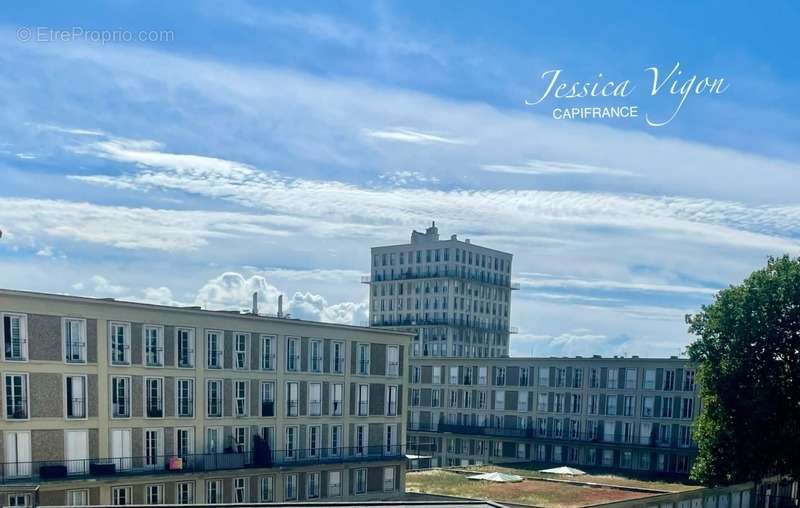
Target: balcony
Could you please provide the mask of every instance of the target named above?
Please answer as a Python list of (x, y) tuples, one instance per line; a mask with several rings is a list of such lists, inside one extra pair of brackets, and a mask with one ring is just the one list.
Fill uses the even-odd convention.
[(147, 402), (146, 408), (146, 416), (149, 418), (160, 418), (164, 416), (163, 407), (161, 403), (161, 399), (152, 399)]
[[(413, 432), (429, 432), (487, 436), (520, 438), (538, 441), (564, 444), (575, 443), (580, 443), (584, 444), (591, 443), (604, 446), (668, 449), (696, 451), (696, 443), (689, 446), (660, 441), (652, 437), (625, 440), (620, 436), (612, 436), (613, 440), (606, 440), (603, 435), (589, 432), (571, 433), (570, 437), (565, 435), (558, 436), (551, 432), (539, 432), (531, 427), (527, 429), (502, 427), (463, 425), (440, 423), (423, 424), (417, 423), (409, 425), (407, 430)], [(562, 430), (562, 434), (568, 431)]]
[(483, 324), (473, 320), (452, 318), (446, 318), (411, 319), (401, 318), (403, 319), (385, 320), (378, 320), (371, 325), (376, 327), (387, 326), (396, 327), (445, 326), (449, 326), (476, 329), (492, 332), (509, 333), (518, 334), (518, 328), (510, 326), (505, 327), (501, 325)]
[(508, 275), (503, 275), (506, 280), (505, 284), (500, 282), (486, 274), (482, 277), (478, 274), (470, 276), (471, 275), (462, 274), (460, 270), (443, 270), (430, 273), (422, 273), (418, 274), (408, 271), (395, 273), (394, 277), (390, 276), (374, 275), (376, 276), (367, 275), (361, 276), (361, 284), (370, 284), (376, 282), (427, 279), (448, 278), (493, 285), (513, 290), (520, 290), (520, 283), (511, 283)]
[(281, 450), (264, 449), (245, 453), (216, 453), (188, 454), (180, 457), (173, 455), (75, 460), (38, 461), (10, 463), (0, 463), (0, 484), (43, 482), (49, 480), (58, 481), (92, 478), (111, 478), (142, 475), (162, 475), (245, 469), (255, 469), (371, 461), (398, 460), (404, 455), (404, 446), (398, 445), (388, 448), (383, 446)]

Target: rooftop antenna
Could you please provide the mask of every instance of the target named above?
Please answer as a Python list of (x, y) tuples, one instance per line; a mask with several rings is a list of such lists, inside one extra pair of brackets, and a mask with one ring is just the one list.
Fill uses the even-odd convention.
[(278, 298), (278, 306), (277, 317), (282, 317), (283, 313), (283, 296), (281, 293)]

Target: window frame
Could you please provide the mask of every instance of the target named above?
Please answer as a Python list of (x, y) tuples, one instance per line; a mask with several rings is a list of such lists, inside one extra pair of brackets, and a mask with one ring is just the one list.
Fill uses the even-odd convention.
[[(196, 340), (196, 333), (195, 328), (181, 326), (175, 328), (175, 360), (177, 368), (186, 369), (196, 369), (196, 351), (197, 347)], [(188, 345), (190, 348), (188, 352), (189, 365), (181, 364), (181, 331), (187, 331)]]
[[(109, 321), (108, 325), (109, 341), (109, 367), (131, 367), (132, 362), (131, 353), (131, 323), (122, 321)], [(114, 333), (115, 326), (123, 329), (123, 341), (122, 345), (123, 351), (123, 361), (119, 362), (114, 361), (115, 347), (114, 345), (116, 337)]]
[[(72, 421), (75, 420), (88, 420), (88, 374), (64, 374), (63, 379), (63, 389), (64, 419)], [(68, 395), (68, 391), (69, 379), (78, 377), (83, 378), (83, 416), (81, 417), (69, 416), (70, 398)], [(74, 394), (72, 399), (75, 399)]]
[[(145, 368), (165, 368), (165, 359), (164, 348), (165, 342), (164, 331), (164, 327), (160, 325), (144, 324), (142, 327), (142, 363)], [(156, 331), (156, 355), (157, 363), (150, 363), (149, 359), (148, 348), (149, 342), (148, 331)]]
[[(3, 371), (2, 375), (3, 405), (3, 416), (5, 421), (29, 421), (31, 417), (30, 411), (31, 407), (30, 402), (30, 374), (26, 372)], [(9, 417), (8, 382), (8, 377), (14, 377), (16, 376), (21, 376), (24, 388), (24, 392), (21, 397), (24, 397), (25, 411), (25, 418), (17, 418)]]
[[(69, 317), (63, 317), (61, 320), (63, 354), (62, 359), (65, 364), (84, 364), (88, 363), (88, 322), (85, 318)], [(69, 351), (67, 339), (70, 322), (76, 322), (81, 324), (80, 328), (81, 342), (78, 347), (81, 358), (80, 360), (69, 360), (67, 352)]]
[[(232, 366), (233, 370), (243, 371), (250, 370), (250, 352), (251, 334), (247, 332), (233, 332), (233, 353)], [(240, 339), (244, 339), (244, 351), (239, 350)], [(243, 363), (240, 368), (239, 364), (240, 355), (243, 355)]]

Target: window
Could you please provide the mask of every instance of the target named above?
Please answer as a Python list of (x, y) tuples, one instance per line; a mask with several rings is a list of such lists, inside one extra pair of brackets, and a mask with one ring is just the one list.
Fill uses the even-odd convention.
[(495, 374), (496, 376), (495, 381), (495, 385), (500, 386), (506, 385), (505, 384), (505, 368), (501, 367), (497, 367), (496, 370)]
[(607, 379), (606, 388), (613, 389), (618, 389), (618, 369), (614, 368), (609, 368), (607, 372)]
[(357, 412), (358, 416), (368, 416), (369, 412), (369, 384), (359, 384), (358, 387), (358, 410)]
[(391, 424), (387, 424), (384, 429), (385, 443), (384, 453), (387, 455), (393, 455), (398, 453), (397, 440), (397, 425)]
[(487, 367), (479, 367), (478, 372), (478, 384), (481, 385), (486, 385), (487, 383)]
[(555, 394), (554, 401), (555, 404), (554, 411), (558, 413), (564, 412), (565, 404), (565, 394)]
[(684, 425), (679, 426), (678, 443), (679, 447), (691, 447), (692, 438), (691, 427)]
[(359, 468), (354, 471), (355, 476), (354, 489), (355, 494), (362, 494), (366, 493), (366, 489), (367, 483), (366, 479), (367, 475), (366, 472), (367, 470), (363, 468)]
[(321, 383), (308, 383), (308, 416), (321, 416), (322, 394), (321, 395), (322, 388)]
[(529, 375), (529, 369), (526, 367), (521, 367), (519, 373), (519, 382), (520, 386), (527, 386), (530, 384)]
[(190, 504), (194, 503), (194, 482), (178, 482), (176, 486), (176, 504)]
[(537, 396), (537, 412), (548, 412), (548, 394), (544, 393), (539, 393)]
[(556, 379), (556, 387), (565, 387), (566, 385), (566, 368), (557, 368), (555, 369)]
[(607, 397), (606, 402), (606, 415), (617, 415), (618, 413), (617, 406), (617, 402), (618, 398), (614, 395)]
[(588, 404), (588, 409), (587, 407), (588, 414), (598, 414), (599, 410), (599, 398), (597, 394), (589, 395)]
[(440, 390), (436, 389), (435, 389), (431, 391), (431, 407), (439, 407), (441, 406), (440, 401), (440, 394), (441, 394)]
[(207, 427), (206, 430), (206, 453), (211, 454), (217, 454), (223, 452), (222, 445), (222, 437), (223, 427)]
[(155, 468), (160, 465), (163, 454), (163, 435), (161, 429), (144, 429), (144, 448), (145, 458), (144, 462), (146, 467), (151, 468)]
[(163, 485), (159, 484), (151, 484), (145, 486), (145, 501), (147, 505), (154, 505), (161, 504), (163, 500), (162, 493), (163, 495)]
[(248, 478), (233, 478), (233, 503), (240, 504), (248, 502), (247, 492), (247, 488)]
[(539, 367), (539, 378), (538, 385), (541, 387), (549, 387), (549, 368), (545, 367)]
[(589, 373), (589, 388), (598, 388), (600, 384), (600, 379), (599, 372), (597, 368), (590, 368)]
[(355, 426), (355, 454), (358, 456), (363, 456), (367, 454), (368, 448), (368, 426), (364, 424), (360, 424)]
[(4, 376), (5, 392), (5, 413), (6, 419), (13, 420), (24, 420), (29, 418), (28, 397), (28, 374), (7, 374)]
[(582, 388), (583, 374), (583, 369), (581, 368), (575, 368), (573, 372), (573, 388)]
[(341, 471), (328, 471), (328, 488), (327, 497), (337, 497), (341, 496), (342, 490), (341, 475)]
[(234, 408), (236, 417), (244, 417), (248, 416), (249, 397), (248, 396), (249, 381), (245, 380), (236, 380), (234, 383)]
[(323, 357), (322, 342), (317, 339), (313, 339), (309, 341), (310, 355), (310, 371), (313, 372), (318, 373), (322, 371)]
[(647, 390), (651, 390), (655, 389), (656, 369), (646, 369), (644, 372), (643, 388)]
[(274, 382), (261, 382), (261, 417), (270, 417), (275, 416), (274, 405), (275, 395)]
[(675, 369), (665, 369), (664, 372), (664, 376), (662, 389), (665, 391), (673, 391), (675, 382)]
[(28, 361), (27, 323), (26, 316), (19, 314), (2, 314), (3, 325), (2, 330), (4, 349), (4, 356), (7, 361)]
[(206, 393), (207, 401), (207, 417), (223, 417), (223, 384), (222, 380), (208, 380)]
[(261, 370), (274, 370), (275, 366), (275, 351), (274, 347), (275, 343), (275, 337), (270, 335), (261, 335)]
[(216, 369), (221, 369), (223, 366), (223, 357), (224, 351), (222, 345), (222, 332), (214, 331), (207, 331), (207, 368)]
[(395, 468), (392, 466), (388, 467), (384, 467), (383, 472), (383, 488), (384, 492), (389, 492), (394, 490), (395, 486)]
[(235, 360), (234, 364), (234, 368), (238, 370), (244, 370), (249, 368), (248, 359), (248, 344), (250, 336), (246, 333), (236, 333), (234, 336), (234, 356)]
[(582, 398), (581, 394), (571, 394), (571, 402), (570, 413), (581, 413), (581, 408)]
[(386, 416), (397, 416), (398, 412), (398, 386), (394, 385), (389, 385), (386, 389), (387, 394), (386, 397)]
[(286, 416), (298, 416), (298, 382), (289, 382), (285, 385), (287, 386), (286, 399), (287, 403), (286, 412)]
[(444, 367), (434, 366), (432, 368), (432, 384), (436, 385), (441, 384), (441, 369)]
[(502, 390), (495, 390), (495, 410), (506, 410), (505, 403), (505, 392)]
[(3, 436), (4, 437), (5, 459), (4, 471), (6, 476), (12, 478), (22, 478), (31, 476), (31, 435), (29, 431), (6, 431)]
[(647, 396), (643, 397), (643, 401), (642, 414), (643, 417), (654, 417), (654, 397)]
[[(86, 321), (81, 319), (66, 318), (63, 322), (65, 361), (68, 363), (85, 363), (87, 359), (86, 328)], [(78, 493), (83, 491), (74, 491)]]
[(339, 456), (342, 444), (342, 425), (334, 425), (330, 427), (330, 447), (329, 451), (332, 456)]
[(694, 391), (695, 387), (695, 371), (689, 370), (684, 371), (683, 387), (683, 391)]
[(369, 375), (370, 373), (369, 363), (370, 353), (370, 348), (369, 344), (358, 344), (358, 355), (357, 359), (358, 363), (358, 375)]
[(223, 503), (222, 480), (216, 479), (214, 480), (206, 480), (206, 504), (219, 504)]
[(528, 412), (528, 403), (529, 391), (520, 391), (518, 397), (518, 411), (523, 412)]
[(634, 416), (634, 400), (635, 400), (633, 396), (625, 396), (623, 400), (623, 416)]
[(320, 472), (310, 472), (306, 474), (307, 494), (307, 499), (314, 499), (319, 498), (320, 494)]
[(387, 347), (387, 367), (386, 376), (399, 376), (399, 346), (391, 345)]
[(194, 438), (194, 429), (190, 426), (185, 428), (180, 428), (176, 429), (176, 453), (178, 457), (187, 457), (193, 454)]
[(344, 346), (344, 342), (340, 341), (334, 341), (332, 344), (333, 351), (332, 360), (332, 372), (340, 374), (344, 372), (345, 367)]
[(178, 367), (183, 368), (194, 368), (195, 348), (194, 330), (187, 328), (178, 328), (176, 332), (177, 338), (177, 351)]
[(145, 365), (149, 367), (163, 367), (164, 363), (163, 338), (163, 331), (162, 327), (150, 326), (143, 327), (144, 343)]
[(87, 399), (86, 376), (80, 375), (76, 376), (65, 376), (65, 395), (66, 417), (70, 419), (82, 419), (87, 417)]
[(309, 457), (317, 457), (319, 454), (321, 439), (321, 426), (310, 426), (307, 428), (308, 432), (308, 447), (307, 452)]
[(32, 495), (30, 494), (22, 494), (12, 493), (7, 496), (7, 506), (12, 507), (28, 507), (33, 506)]
[(297, 474), (286, 474), (284, 477), (284, 501), (293, 501), (297, 500), (298, 496), (297, 489)]
[(627, 368), (625, 375), (625, 388), (631, 390), (636, 389), (637, 381), (637, 369)]
[(163, 405), (163, 378), (145, 378), (145, 415), (149, 418), (161, 418), (164, 416)]
[(178, 417), (194, 417), (194, 379), (177, 379), (177, 410), (176, 412)]
[(665, 397), (662, 399), (661, 410), (661, 418), (672, 418), (673, 414), (673, 399), (670, 397)]
[(124, 323), (118, 323), (112, 322), (110, 325), (110, 346), (111, 364), (119, 366), (124, 365), (130, 365), (130, 324)]
[(681, 418), (685, 419), (689, 419), (693, 418), (693, 402), (694, 402), (693, 398), (683, 398), (681, 408)]
[(121, 506), (131, 504), (132, 500), (131, 497), (131, 487), (112, 487), (112, 504), (117, 506)]
[(260, 502), (274, 502), (274, 476), (266, 476), (260, 478)]
[(296, 337), (287, 337), (286, 366), (287, 371), (299, 371), (300, 367), (300, 339)]
[(70, 490), (66, 492), (66, 502), (67, 506), (87, 506), (89, 503), (89, 494), (88, 490), (84, 489), (82, 490)]
[(289, 426), (285, 428), (285, 459), (293, 459), (295, 456), (297, 445), (298, 434), (297, 427), (293, 426)]
[(130, 417), (130, 377), (112, 377), (112, 417), (117, 418), (126, 418)]
[(602, 453), (602, 465), (606, 467), (612, 467), (614, 462), (613, 457), (613, 450), (605, 449), (604, 449)]
[(333, 416), (342, 416), (343, 406), (343, 384), (331, 384), (331, 403), (330, 414)]

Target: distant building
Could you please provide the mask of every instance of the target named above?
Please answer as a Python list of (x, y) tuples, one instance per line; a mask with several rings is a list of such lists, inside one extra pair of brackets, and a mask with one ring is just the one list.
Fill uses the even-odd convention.
[(509, 352), (509, 334), (516, 332), (510, 325), (510, 309), (511, 291), (519, 288), (511, 283), (512, 254), (472, 244), (469, 239), (460, 242), (455, 235), (441, 241), (435, 223), (423, 233), (412, 231), (410, 243), (372, 248), (371, 275), (363, 281), (370, 285), (370, 326), (416, 332), (411, 351), (412, 358), (438, 357), (507, 357)]
[(391, 498), (404, 491), (405, 389), (409, 335), (396, 332), (265, 316), (5, 290), (0, 290), (0, 375), (3, 393), (0, 432), (2, 505), (29, 505), (36, 496), (41, 505), (132, 504), (202, 504)]

